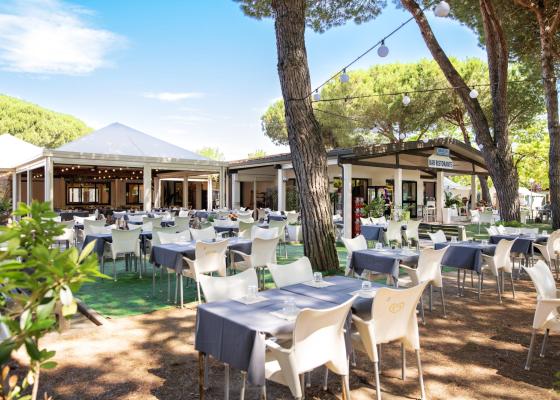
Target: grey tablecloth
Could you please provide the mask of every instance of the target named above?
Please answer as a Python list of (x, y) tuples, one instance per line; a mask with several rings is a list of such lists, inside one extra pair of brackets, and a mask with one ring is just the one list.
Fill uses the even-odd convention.
[(448, 243), (436, 243), (434, 246), (435, 249), (439, 249), (449, 246), (442, 260), (442, 265), (456, 268), (473, 270), (480, 273), (483, 262), (482, 254), (494, 255), (496, 245), (492, 244), (483, 245), (481, 242), (464, 242)]
[(540, 235), (539, 236), (519, 235), (512, 235), (502, 234), (500, 235), (496, 235), (490, 236), (489, 242), (492, 244), (498, 244), (499, 241), (503, 239), (508, 240), (516, 240), (512, 247), (512, 252), (521, 253), (527, 255), (533, 255), (533, 243), (546, 243), (549, 237)]
[[(85, 237), (84, 241), (83, 246), (84, 247), (94, 240), (97, 240), (93, 250), (98, 256), (100, 259), (103, 255), (104, 251), (104, 242), (112, 242), (112, 234), (90, 234)], [(152, 233), (147, 231), (143, 232), (139, 230), (139, 237), (141, 241), (141, 247), (142, 251), (145, 251), (146, 245), (146, 240), (152, 238)]]
[(197, 211), (194, 213), (195, 217), (202, 219), (207, 219), (209, 215), (210, 214), (206, 211)]
[(283, 215), (270, 215), (270, 213), (267, 217), (267, 219), (270, 223), (271, 220), (282, 221), (287, 219), (287, 216)]
[[(157, 266), (163, 266), (168, 268), (175, 269), (177, 273), (181, 273), (183, 266), (183, 256), (194, 260), (195, 256), (195, 242), (193, 241), (188, 244), (164, 244), (152, 246), (152, 249), (150, 257), (150, 262)], [(237, 250), (250, 255), (251, 249), (251, 241), (246, 239), (230, 238), (228, 246), (229, 250)]]
[(365, 238), (367, 240), (378, 241), (382, 241), (383, 239), (384, 232), (385, 226), (383, 225), (362, 225), (361, 228), (361, 233)]
[(90, 213), (88, 212), (90, 211), (62, 211), (58, 213), (61, 218), (62, 221), (65, 221), (72, 220), (74, 216), (83, 217), (88, 217)]
[(349, 268), (360, 274), (366, 269), (372, 271), (391, 275), (395, 282), (398, 281), (399, 271), (399, 266), (401, 263), (409, 265), (415, 265), (419, 257), (418, 252), (407, 249), (368, 249), (368, 250), (353, 251)]
[[(320, 289), (301, 284), (289, 286), (282, 289), (269, 290), (258, 293), (269, 300), (251, 305), (246, 305), (232, 300), (227, 301), (203, 304), (198, 307), (195, 343), (195, 349), (210, 355), (217, 359), (234, 367), (248, 372), (249, 383), (257, 385), (263, 385), (265, 381), (264, 373), (265, 355), (265, 340), (267, 335), (276, 336), (282, 334), (288, 334), (293, 331), (294, 323), (271, 315), (270, 311), (281, 311), (285, 299), (293, 299), (299, 309), (306, 308), (321, 309), (330, 308), (351, 298), (349, 293), (361, 288), (361, 280), (341, 277), (332, 277), (327, 279), (336, 283), (335, 285)], [(365, 305), (371, 309), (371, 299), (361, 299)]]

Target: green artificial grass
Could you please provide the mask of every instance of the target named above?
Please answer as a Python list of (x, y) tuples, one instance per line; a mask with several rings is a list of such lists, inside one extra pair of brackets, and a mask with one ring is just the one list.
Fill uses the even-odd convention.
[[(124, 261), (118, 261), (117, 266), (118, 279), (116, 282), (111, 279), (98, 280), (94, 282), (85, 284), (77, 293), (77, 297), (89, 307), (102, 315), (109, 318), (125, 317), (147, 313), (161, 309), (175, 306), (175, 275), (170, 275), (171, 285), (170, 302), (167, 301), (167, 275), (166, 271), (160, 279), (160, 270), (156, 269), (156, 275), (155, 296), (152, 296), (152, 265), (148, 263), (146, 275), (140, 280), (137, 273), (125, 271)], [(292, 262), (303, 256), (303, 244), (287, 244), (288, 258), (284, 258), (284, 247), (280, 246), (278, 252), (278, 264), (284, 264)], [(346, 263), (347, 252), (343, 246), (337, 246), (337, 250), (341, 268), (328, 271), (327, 274), (343, 273)], [(184, 304), (195, 301), (196, 297), (196, 286), (191, 283), (188, 287), (184, 278)], [(108, 261), (105, 265), (105, 274), (112, 276), (112, 262)], [(273, 287), (271, 278), (267, 273), (267, 287)]]

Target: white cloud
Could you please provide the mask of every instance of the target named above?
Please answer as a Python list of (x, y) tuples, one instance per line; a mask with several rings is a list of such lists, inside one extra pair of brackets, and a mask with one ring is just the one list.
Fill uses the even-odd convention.
[(101, 67), (110, 65), (107, 59), (109, 51), (126, 43), (124, 38), (109, 31), (92, 27), (84, 19), (92, 14), (90, 10), (69, 5), (59, 0), (13, 0), (4, 5), (0, 10), (0, 67), (5, 70), (30, 73), (79, 75), (89, 73)]
[(167, 102), (174, 102), (192, 98), (199, 98), (204, 96), (204, 93), (194, 92), (161, 92), (155, 93), (151, 92), (143, 93), (143, 95), (146, 98), (154, 99)]

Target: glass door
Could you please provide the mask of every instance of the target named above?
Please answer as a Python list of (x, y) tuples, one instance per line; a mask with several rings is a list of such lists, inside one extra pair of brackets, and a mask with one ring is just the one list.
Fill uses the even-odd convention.
[(403, 210), (407, 208), (410, 212), (411, 218), (417, 218), (417, 181), (402, 181), (402, 202)]

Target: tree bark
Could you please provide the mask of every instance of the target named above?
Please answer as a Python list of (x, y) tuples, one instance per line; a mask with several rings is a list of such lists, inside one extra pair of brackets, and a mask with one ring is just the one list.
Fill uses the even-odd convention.
[(273, 0), (272, 5), (275, 15), (275, 26), (278, 60), (278, 71), (285, 107), (285, 116), (292, 159), (300, 200), (305, 255), (309, 257), (314, 268), (318, 270), (327, 270), (339, 267), (337, 255), (328, 188), (327, 155), (319, 125), (313, 113), (311, 98), (311, 87), (305, 42), (305, 34), (306, 0)]
[(415, 0), (402, 0), (402, 4), (413, 16), (420, 30), (424, 40), (433, 57), (437, 62), (449, 83), (455, 88), (456, 92), (467, 110), (475, 132), (477, 144), (482, 145), (482, 152), (487, 168), (496, 188), (501, 218), (506, 221), (519, 219), (518, 176), (513, 159), (513, 155), (509, 140), (509, 134), (507, 124), (507, 50), (502, 30), (491, 4), (486, 0), (480, 0), (480, 6), (484, 16), (485, 32), (487, 31), (487, 51), (492, 91), (494, 124), (492, 132), (485, 114), (477, 99), (471, 99), (469, 95), (470, 89), (453, 65), (439, 44), (423, 12)]
[(487, 204), (491, 204), (492, 198), (491, 200), (491, 195), (489, 189), (488, 181), (488, 177), (480, 175), (478, 176), (481, 188), (481, 200)]

